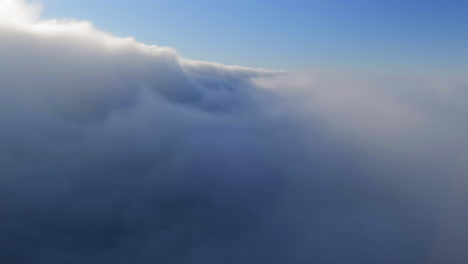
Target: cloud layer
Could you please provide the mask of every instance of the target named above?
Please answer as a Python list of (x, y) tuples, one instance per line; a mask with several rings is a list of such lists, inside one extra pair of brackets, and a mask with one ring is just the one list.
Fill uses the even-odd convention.
[(0, 0), (0, 229), (1, 263), (344, 263), (467, 263), (468, 255), (463, 249), (468, 242), (466, 201), (468, 150), (468, 81), (462, 79), (427, 77), (408, 77), (358, 73), (330, 72), (287, 73), (182, 59), (173, 49), (146, 45), (129, 38), (119, 38), (96, 29), (88, 22), (64, 20), (40, 20), (40, 7), (15, 0)]

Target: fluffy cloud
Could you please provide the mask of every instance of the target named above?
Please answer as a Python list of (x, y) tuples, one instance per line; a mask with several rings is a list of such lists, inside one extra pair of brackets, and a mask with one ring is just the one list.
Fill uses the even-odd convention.
[(1, 263), (9, 263), (387, 263), (466, 263), (468, 255), (464, 250), (468, 237), (465, 187), (468, 161), (467, 80), (450, 78), (383, 76), (374, 74), (331, 72), (287, 73), (188, 60), (180, 57), (173, 49), (146, 45), (129, 38), (119, 38), (96, 29), (87, 21), (40, 20), (40, 7), (15, 0), (0, 0), (0, 227)]

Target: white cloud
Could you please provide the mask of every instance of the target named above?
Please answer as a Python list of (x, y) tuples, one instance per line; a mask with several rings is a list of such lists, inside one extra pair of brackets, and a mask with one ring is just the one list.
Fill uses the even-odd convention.
[(0, 0), (0, 20), (2, 24), (8, 23), (19, 24), (30, 24), (35, 22), (39, 19), (41, 11), (41, 6), (37, 4), (28, 4), (24, 1), (20, 0)]
[(142, 44), (131, 38), (122, 38), (97, 30), (90, 22), (39, 19), (40, 7), (19, 1), (0, 0), (0, 212), (0, 244), (5, 251), (0, 257), (2, 263), (310, 263), (428, 263), (465, 263), (467, 256), (462, 246), (466, 244), (464, 205), (468, 198), (458, 189), (466, 184), (468, 148), (467, 81), (446, 78), (386, 76), (338, 72), (288, 73), (182, 59), (173, 49)]

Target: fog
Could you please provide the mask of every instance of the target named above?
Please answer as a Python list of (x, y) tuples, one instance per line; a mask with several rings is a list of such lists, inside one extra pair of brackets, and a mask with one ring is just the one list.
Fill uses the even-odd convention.
[(40, 19), (40, 7), (17, 0), (0, 0), (0, 229), (1, 263), (295, 263), (468, 263), (467, 193), (463, 191), (468, 182), (468, 79), (439, 76), (381, 74), (365, 72), (320, 70), (295, 73), (225, 65), (182, 58), (171, 48), (146, 45), (131, 38), (120, 38), (97, 29), (88, 21)]

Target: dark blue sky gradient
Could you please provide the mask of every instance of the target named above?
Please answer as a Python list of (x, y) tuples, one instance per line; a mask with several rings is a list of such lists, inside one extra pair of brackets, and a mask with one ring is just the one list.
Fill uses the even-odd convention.
[(468, 65), (468, 3), (464, 1), (373, 1), (365, 0), (343, 1), (316, 0), (310, 1), (260, 1), (246, 0), (232, 1), (206, 0), (202, 1), (162, 0), (105, 1), (85, 0), (43, 0), (45, 16), (51, 18), (64, 17), (91, 20), (100, 28), (122, 36), (133, 36), (144, 43), (175, 47), (183, 56), (195, 59), (258, 67), (293, 70), (315, 68), (344, 68), (400, 71), (434, 72), (458, 74), (464, 73)]

